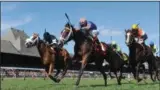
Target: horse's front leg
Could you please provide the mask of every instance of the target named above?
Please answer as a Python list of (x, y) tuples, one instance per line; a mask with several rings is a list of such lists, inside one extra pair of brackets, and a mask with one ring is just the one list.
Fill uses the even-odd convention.
[(110, 69), (108, 73), (111, 79), (115, 78), (114, 77), (113, 75), (112, 77), (111, 71)]
[(143, 63), (141, 67), (142, 67), (143, 74), (143, 78), (146, 79), (147, 79), (146, 75), (145, 74), (145, 65)]
[(142, 79), (139, 77), (139, 72), (140, 64), (142, 63), (138, 63), (136, 67), (136, 78), (139, 83)]
[(68, 59), (65, 60), (63, 60), (68, 62), (65, 62), (65, 65), (62, 73), (60, 77), (60, 78), (57, 79), (58, 82), (60, 82), (64, 77), (67, 72), (68, 69), (71, 65), (72, 64), (71, 59), (66, 58)]
[(113, 75), (112, 77), (111, 70), (111, 66), (109, 65), (108, 75), (109, 75), (112, 80), (114, 77)]
[[(104, 80), (105, 86), (107, 86), (107, 76), (104, 69), (102, 65), (103, 62), (99, 61), (94, 62), (96, 63), (97, 68), (103, 76)], [(102, 59), (102, 61), (103, 61), (103, 60)], [(110, 73), (110, 72), (109, 71), (109, 73)]]
[(52, 73), (54, 69), (54, 64), (52, 63), (50, 63), (49, 68), (48, 77), (55, 82), (57, 82), (56, 77), (55, 79), (52, 75)]
[(81, 77), (86, 66), (87, 65), (88, 55), (86, 55), (82, 57), (82, 61), (81, 66), (79, 73), (78, 78), (76, 82), (76, 86), (78, 86), (80, 82)]
[(156, 71), (158, 70), (156, 66), (156, 61), (155, 63), (154, 59), (151, 59), (154, 61), (149, 61), (152, 63), (149, 63), (149, 70), (152, 81), (155, 82), (156, 78), (156, 74), (157, 72)]
[(59, 69), (57, 69), (57, 71), (55, 75), (54, 74), (54, 78), (58, 78), (57, 77), (59, 74), (61, 70)]

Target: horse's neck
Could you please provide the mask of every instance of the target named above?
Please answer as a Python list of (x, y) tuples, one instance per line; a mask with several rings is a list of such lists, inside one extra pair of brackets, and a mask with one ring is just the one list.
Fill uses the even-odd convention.
[(42, 57), (45, 49), (45, 42), (44, 44), (42, 40), (41, 39), (37, 45), (38, 50), (41, 57)]
[(84, 50), (81, 49), (85, 49), (80, 47), (84, 46), (82, 47), (88, 47), (89, 44), (90, 47), (88, 48), (92, 48), (92, 44), (91, 40), (87, 38), (84, 34), (85, 33), (83, 33), (81, 31), (75, 32), (74, 31), (74, 35), (73, 39), (75, 43), (74, 49), (76, 54), (77, 53), (78, 53)]
[(141, 45), (137, 43), (132, 43), (134, 44), (129, 47), (130, 55), (131, 56), (135, 57), (135, 56), (138, 52), (142, 50), (142, 46)]
[(132, 59), (135, 58), (136, 52), (136, 48), (135, 44), (130, 46), (129, 47), (129, 55)]
[(87, 41), (88, 42), (89, 42), (88, 38), (84, 35), (85, 34), (80, 31), (76, 31), (78, 32), (74, 32), (74, 40), (76, 45), (80, 45)]

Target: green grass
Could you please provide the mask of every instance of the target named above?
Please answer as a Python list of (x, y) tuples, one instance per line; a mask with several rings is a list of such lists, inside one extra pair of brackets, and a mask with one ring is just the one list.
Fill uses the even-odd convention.
[[(1, 83), (1, 90), (71, 90), (75, 89), (75, 86), (74, 86), (76, 79), (73, 80), (73, 79), (66, 78), (62, 80), (59, 84), (52, 82), (50, 79), (44, 80), (42, 78), (38, 78), (34, 79), (28, 78), (24, 81), (22, 78), (14, 79), (8, 78), (4, 78), (3, 82), (2, 80)], [(110, 80), (108, 80), (108, 86), (106, 87), (104, 87), (104, 82), (102, 78), (97, 79), (89, 78), (87, 79), (81, 79), (81, 81), (79, 87), (78, 86), (77, 90), (160, 90), (159, 87), (159, 83), (157, 82), (154, 83), (150, 80), (146, 80), (147, 84), (143, 81), (138, 84), (137, 84), (135, 80), (131, 81), (130, 83), (126, 80), (122, 80), (122, 85), (117, 85), (116, 79)]]

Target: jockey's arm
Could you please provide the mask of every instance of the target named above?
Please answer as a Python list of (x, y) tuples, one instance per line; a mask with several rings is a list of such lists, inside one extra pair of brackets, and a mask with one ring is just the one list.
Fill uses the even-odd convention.
[(148, 37), (145, 31), (141, 30), (139, 30), (139, 38), (146, 40)]
[(83, 27), (83, 29), (88, 30), (90, 30), (91, 26), (91, 24), (89, 22), (86, 27)]

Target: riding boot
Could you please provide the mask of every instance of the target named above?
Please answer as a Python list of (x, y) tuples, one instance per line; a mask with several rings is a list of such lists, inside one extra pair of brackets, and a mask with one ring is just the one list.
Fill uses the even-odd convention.
[(122, 52), (119, 51), (117, 52), (122, 59), (123, 59), (123, 55)]
[(122, 58), (123, 56), (122, 52), (119, 52), (119, 53), (121, 56)]
[(94, 37), (94, 41), (99, 45), (100, 45), (99, 39), (96, 37)]

